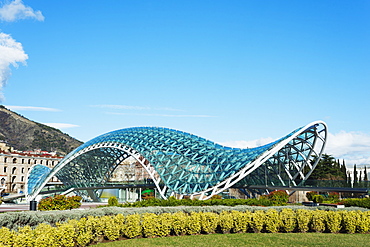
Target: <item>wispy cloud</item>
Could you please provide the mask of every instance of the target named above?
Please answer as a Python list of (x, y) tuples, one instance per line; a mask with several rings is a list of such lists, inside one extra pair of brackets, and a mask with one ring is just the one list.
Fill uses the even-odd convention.
[(32, 7), (26, 6), (24, 5), (22, 0), (15, 0), (3, 5), (0, 9), (0, 20), (4, 21), (11, 22), (22, 19), (35, 19), (39, 21), (43, 21), (44, 20), (44, 16), (42, 15), (41, 11), (36, 11), (31, 8)]
[(167, 111), (184, 111), (182, 110), (166, 107), (162, 107), (158, 108), (145, 106), (138, 106), (120, 105), (92, 105), (91, 107), (103, 108), (108, 109), (126, 110), (150, 110)]
[(64, 129), (71, 128), (80, 127), (79, 125), (64, 123), (44, 123), (44, 124), (49, 126), (52, 127), (59, 129)]
[[(350, 132), (342, 131), (336, 134), (328, 133), (327, 144), (324, 153), (330, 154), (335, 158), (340, 160), (344, 159), (347, 165), (351, 165), (355, 164), (359, 165), (366, 164), (370, 164), (370, 135), (360, 132)], [(251, 148), (264, 145), (270, 143), (275, 140), (269, 137), (250, 141), (241, 140), (239, 141), (230, 141), (221, 143), (222, 145), (237, 148)]]
[(0, 31), (0, 103), (3, 99), (2, 89), (6, 84), (11, 73), (10, 66), (18, 67), (18, 63), (24, 64), (25, 66), (28, 56), (24, 51), (21, 43), (17, 42), (8, 34), (2, 33)]
[(44, 111), (53, 112), (57, 112), (61, 111), (61, 110), (54, 108), (43, 107), (27, 106), (14, 106), (6, 105), (5, 107), (11, 110), (16, 111)]
[(184, 118), (188, 117), (193, 118), (207, 118), (214, 117), (216, 116), (206, 115), (188, 115), (164, 114), (155, 114), (137, 113), (121, 113), (111, 112), (107, 112), (107, 114), (114, 115), (122, 115), (139, 116), (146, 116), (163, 117), (177, 117)]
[(341, 131), (335, 134), (329, 133), (328, 136), (328, 141), (325, 153), (332, 154), (336, 158), (345, 160), (347, 164), (370, 164), (370, 135), (365, 133), (359, 132), (351, 132)]

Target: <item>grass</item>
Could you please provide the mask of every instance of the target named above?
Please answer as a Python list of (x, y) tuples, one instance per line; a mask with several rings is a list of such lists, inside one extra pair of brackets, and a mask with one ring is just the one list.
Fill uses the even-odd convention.
[(340, 234), (318, 233), (247, 233), (245, 234), (219, 234), (188, 236), (175, 237), (157, 238), (148, 238), (132, 239), (105, 243), (101, 243), (94, 246), (101, 247), (114, 247), (123, 246), (127, 247), (134, 246), (139, 246), (143, 247), (150, 246), (172, 246), (181, 247), (204, 246), (220, 247), (241, 246), (305, 246), (338, 246), (349, 247), (368, 246), (370, 239), (370, 234)]

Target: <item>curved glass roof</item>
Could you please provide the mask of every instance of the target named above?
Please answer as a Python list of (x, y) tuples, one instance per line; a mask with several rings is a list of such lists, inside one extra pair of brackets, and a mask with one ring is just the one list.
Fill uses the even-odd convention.
[(31, 186), (29, 193), (34, 193), (46, 184), (46, 180), (55, 175), (66, 185), (70, 187), (92, 187), (106, 183), (116, 166), (128, 157), (136, 155), (150, 164), (157, 174), (153, 179), (166, 186), (171, 191), (178, 194), (187, 195), (196, 194), (210, 189), (240, 173), (260, 159), (267, 155), (274, 155), (269, 153), (281, 144), (295, 146), (292, 140), (299, 142), (301, 154), (297, 155), (296, 161), (307, 160), (318, 136), (317, 130), (319, 125), (326, 126), (321, 122), (316, 122), (311, 125), (299, 128), (280, 139), (260, 147), (244, 149), (226, 147), (192, 134), (172, 129), (156, 127), (137, 127), (118, 130), (101, 135), (85, 143), (70, 153), (54, 168)]

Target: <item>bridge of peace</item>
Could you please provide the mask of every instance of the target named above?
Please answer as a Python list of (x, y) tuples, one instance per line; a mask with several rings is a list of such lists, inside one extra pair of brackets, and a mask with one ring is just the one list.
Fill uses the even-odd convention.
[[(215, 195), (232, 196), (241, 198), (252, 197), (277, 189), (287, 190), (291, 193), (297, 190), (305, 191), (309, 190), (367, 192), (367, 189), (346, 188), (340, 184), (330, 186), (313, 184), (309, 184), (309, 177), (315, 168), (324, 150), (327, 139), (327, 125), (321, 121), (316, 121), (297, 129), (275, 141), (259, 147), (243, 149), (226, 147), (192, 134), (167, 128), (149, 127), (139, 127), (123, 129), (110, 132), (97, 137), (85, 143), (64, 157), (58, 164), (53, 167), (35, 163), (28, 172), (25, 191), (26, 201), (38, 200), (46, 194), (59, 193), (67, 194), (72, 193), (78, 194), (88, 201), (99, 201), (112, 195), (118, 197), (122, 201), (130, 201), (141, 200), (140, 194), (144, 191), (152, 190), (155, 196), (165, 199), (171, 196), (178, 198), (196, 198), (200, 200), (208, 199)], [(50, 182), (56, 178), (63, 183), (60, 187), (50, 186)]]

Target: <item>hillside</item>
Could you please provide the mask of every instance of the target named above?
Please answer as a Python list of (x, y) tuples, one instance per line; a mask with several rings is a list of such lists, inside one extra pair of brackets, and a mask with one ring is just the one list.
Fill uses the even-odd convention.
[(0, 139), (5, 141), (16, 150), (24, 151), (38, 149), (45, 151), (55, 151), (61, 155), (65, 155), (83, 143), (56, 129), (30, 120), (0, 105)]

